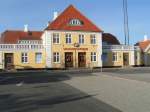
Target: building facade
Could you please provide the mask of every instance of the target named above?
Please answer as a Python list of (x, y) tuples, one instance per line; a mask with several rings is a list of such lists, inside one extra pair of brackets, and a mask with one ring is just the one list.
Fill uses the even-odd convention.
[(149, 66), (150, 64), (150, 41), (145, 38), (143, 42), (138, 42), (135, 46), (123, 45), (119, 42), (117, 38), (111, 34), (105, 33), (93, 23), (78, 10), (74, 6), (70, 5), (69, 7), (64, 10), (61, 14), (55, 12), (53, 19), (43, 31), (29, 31), (27, 25), (25, 25), (24, 31), (19, 31), (9, 30), (2, 33), (0, 40), (0, 69), (43, 69), (47, 68), (48, 69), (55, 68), (59, 69), (66, 68), (86, 68), (109, 67), (113, 67), (136, 66), (144, 66), (142, 65)]
[(136, 62), (136, 65), (139, 66), (150, 66), (150, 39), (149, 41), (146, 35), (144, 36), (144, 40), (139, 42), (134, 45), (140, 47), (138, 48), (140, 49), (136, 50), (136, 54), (137, 54), (135, 58)]
[(83, 68), (92, 67), (102, 67), (102, 62), (101, 58), (102, 50), (102, 30), (100, 29), (82, 14), (73, 6), (71, 5), (63, 12), (57, 17), (56, 14), (53, 22), (51, 22), (45, 30), (43, 35), (42, 38), (44, 47), (45, 45), (46, 53), (46, 66), (49, 68), (72, 68), (85, 67)]
[(43, 32), (31, 31), (27, 31), (23, 30), (25, 31), (7, 31), (2, 34), (0, 48), (0, 69), (33, 69), (45, 68), (45, 57), (46, 53), (44, 48), (42, 44), (41, 35), (42, 37)]
[(102, 56), (103, 63), (103, 67), (119, 67), (134, 66), (135, 64), (135, 47), (133, 46), (125, 45), (121, 45), (117, 38), (111, 34), (107, 33), (103, 33), (102, 40), (102, 44), (103, 48), (102, 46), (103, 51)]
[(41, 32), (33, 31), (29, 31), (26, 24), (24, 31), (7, 31), (3, 33), (1, 37), (0, 52), (1, 59), (0, 60), (2, 69), (28, 69), (51, 68), (78, 68), (82, 67), (85, 68), (102, 67), (102, 62), (101, 58), (102, 52), (102, 30), (95, 25), (79, 11), (73, 6), (71, 5), (60, 14), (55, 13), (53, 21), (49, 24), (45, 30)]

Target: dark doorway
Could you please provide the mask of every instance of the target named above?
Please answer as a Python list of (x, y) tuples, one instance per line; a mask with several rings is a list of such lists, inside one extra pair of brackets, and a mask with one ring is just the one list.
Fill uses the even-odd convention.
[(13, 55), (13, 53), (5, 53), (4, 58), (5, 56), (5, 69), (14, 69), (14, 64), (13, 66), (14, 61), (13, 58), (14, 60)]
[(81, 67), (86, 67), (86, 53), (85, 52), (81, 52), (79, 53), (78, 54), (78, 66)]
[(65, 66), (66, 68), (70, 68), (73, 67), (73, 53), (71, 52), (66, 52), (65, 55)]
[(123, 62), (124, 66), (129, 66), (129, 53), (123, 53)]

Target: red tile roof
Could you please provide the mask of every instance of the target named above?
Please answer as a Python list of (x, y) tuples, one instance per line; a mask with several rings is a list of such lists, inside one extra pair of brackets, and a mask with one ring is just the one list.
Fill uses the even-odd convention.
[(27, 32), (21, 31), (4, 31), (6, 32), (2, 33), (1, 38), (1, 43), (8, 44), (15, 44), (20, 40), (41, 40), (41, 37), (43, 32), (39, 31), (31, 31)]
[[(47, 26), (46, 30), (65, 30), (69, 31), (67, 30), (72, 31), (85, 31), (98, 32), (102, 32), (102, 30), (100, 29), (95, 25), (87, 18), (72, 5), (71, 5), (61, 13), (54, 21), (50, 23), (48, 27)], [(75, 26), (73, 26), (69, 25), (70, 20), (72, 20), (73, 19), (78, 19), (82, 21), (83, 23), (83, 25)]]
[(106, 42), (107, 44), (114, 45), (120, 45), (120, 43), (118, 39), (116, 39), (118, 38), (113, 35), (109, 33), (103, 33), (102, 38), (102, 42)]
[(145, 40), (147, 41), (142, 41), (135, 44), (135, 46), (139, 46), (143, 51), (150, 45), (150, 40)]

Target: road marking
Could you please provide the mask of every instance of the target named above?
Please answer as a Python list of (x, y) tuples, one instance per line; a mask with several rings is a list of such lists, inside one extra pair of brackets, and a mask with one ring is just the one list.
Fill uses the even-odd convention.
[(23, 81), (15, 85), (19, 87), (23, 85), (25, 83)]

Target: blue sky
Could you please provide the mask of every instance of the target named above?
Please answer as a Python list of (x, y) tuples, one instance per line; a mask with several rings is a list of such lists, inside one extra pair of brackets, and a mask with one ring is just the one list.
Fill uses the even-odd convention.
[[(23, 30), (24, 24), (28, 24), (30, 30), (42, 30), (45, 28), (48, 21), (52, 20), (54, 10), (55, 11), (62, 12), (68, 5), (72, 4), (76, 7), (91, 20), (98, 26), (106, 32), (112, 33), (113, 34), (118, 37), (118, 38), (122, 43), (124, 42), (123, 21), (122, 0), (0, 0), (0, 32), (2, 32), (8, 29), (19, 29)], [(144, 35), (146, 34), (150, 37), (150, 12), (149, 14), (150, 9), (149, 4), (150, 6), (150, 0), (128, 0), (128, 4), (129, 8), (128, 7), (129, 15), (130, 37), (131, 44), (133, 44), (138, 41), (143, 40)]]

